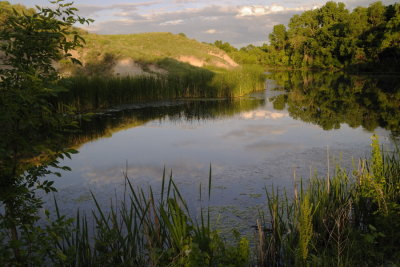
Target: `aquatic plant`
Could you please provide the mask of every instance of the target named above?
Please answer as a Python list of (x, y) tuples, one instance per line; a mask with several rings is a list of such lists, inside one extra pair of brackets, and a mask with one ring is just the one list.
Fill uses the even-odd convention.
[(95, 110), (105, 108), (109, 108), (116, 105), (136, 103), (137, 102), (155, 100), (165, 100), (189, 98), (231, 98), (241, 96), (255, 91), (264, 89), (264, 75), (261, 67), (249, 66), (239, 67), (233, 70), (227, 70), (215, 72), (202, 68), (193, 67), (186, 63), (172, 62), (167, 58), (163, 64), (173, 65), (175, 67), (168, 67), (171, 71), (166, 75), (145, 75), (132, 77), (104, 76), (76, 76), (64, 79), (62, 83), (68, 90), (63, 93), (57, 101), (63, 104), (67, 104), (74, 107), (79, 111)]
[[(54, 263), (76, 266), (120, 265), (127, 266), (247, 266), (250, 258), (249, 243), (245, 238), (236, 237), (235, 244), (228, 245), (210, 225), (209, 211), (201, 208), (199, 220), (194, 219), (189, 212), (188, 207), (171, 175), (167, 180), (164, 170), (160, 194), (154, 194), (152, 188), (145, 190), (141, 188), (135, 189), (127, 176), (126, 179), (127, 193), (120, 202), (113, 205), (108, 213), (103, 210), (94, 195), (92, 195), (96, 208), (93, 212), (94, 224), (94, 230), (90, 231), (88, 224), (88, 217), (77, 214), (74, 227), (70, 231), (65, 233), (61, 239), (57, 241), (57, 247), (65, 256), (65, 261), (59, 261)], [(211, 193), (211, 168), (210, 170), (208, 198)], [(57, 217), (61, 219), (58, 208), (57, 210)]]
[(334, 174), (326, 177), (311, 177), (304, 188), (302, 180), (300, 184), (300, 192), (298, 193), (296, 184), (293, 200), (289, 200), (286, 193), (280, 195), (272, 190), (267, 192), (268, 200), (268, 212), (263, 215), (258, 228), (258, 247), (257, 254), (259, 266), (363, 266), (391, 264), (398, 264), (399, 256), (398, 248), (400, 244), (399, 240), (400, 234), (395, 230), (400, 224), (400, 154), (398, 149), (391, 151), (385, 151), (379, 146), (378, 137), (373, 135), (371, 160), (360, 160), (359, 167), (351, 173), (337, 166)]
[[(26, 235), (22, 235), (21, 254), (27, 248), (31, 249), (32, 262), (68, 266), (97, 266), (101, 265), (126, 266), (318, 266), (378, 266), (399, 264), (400, 228), (400, 150), (386, 151), (379, 146), (378, 138), (373, 136), (371, 159), (360, 161), (359, 166), (351, 173), (337, 166), (332, 175), (321, 177), (315, 176), (306, 181), (295, 181), (294, 194), (290, 197), (285, 191), (273, 190), (266, 190), (267, 202), (266, 211), (260, 211), (260, 218), (257, 222), (255, 247), (251, 247), (247, 239), (235, 233), (235, 238), (229, 241), (222, 238), (220, 234), (211, 224), (208, 204), (212, 194), (211, 187), (211, 167), (208, 184), (208, 193), (205, 198), (200, 190), (200, 212), (197, 216), (190, 213), (186, 202), (172, 178), (172, 174), (167, 178), (164, 170), (160, 192), (154, 193), (152, 188), (135, 188), (126, 175), (126, 193), (118, 200), (113, 201), (107, 212), (92, 194), (95, 208), (91, 216), (77, 212), (74, 222), (62, 215), (56, 203), (56, 218), (51, 219), (47, 211), (47, 226), (27, 226)], [(8, 264), (7, 254), (13, 249), (9, 246), (0, 246), (0, 262)], [(385, 181), (377, 192), (374, 180)], [(0, 230), (1, 242), (5, 242), (9, 238)], [(40, 246), (40, 240), (45, 240), (46, 246)], [(52, 249), (46, 250), (49, 244), (53, 244)]]

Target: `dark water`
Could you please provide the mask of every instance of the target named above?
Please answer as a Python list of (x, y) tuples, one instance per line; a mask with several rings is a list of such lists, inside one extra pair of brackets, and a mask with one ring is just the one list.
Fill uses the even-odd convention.
[(134, 186), (153, 186), (157, 192), (160, 185), (164, 168), (169, 175), (170, 171), (192, 209), (196, 210), (200, 185), (206, 193), (210, 164), (212, 168), (212, 189), (211, 206), (216, 219), (220, 214), (219, 226), (230, 225), (244, 231), (254, 224), (258, 209), (265, 207), (265, 188), (287, 188), (289, 192), (293, 184), (294, 172), (298, 180), (301, 176), (306, 179), (315, 174), (326, 175), (328, 159), (331, 171), (337, 162), (350, 170), (360, 157), (368, 157), (370, 150), (370, 138), (373, 133), (378, 134), (385, 147), (390, 147), (399, 130), (400, 110), (400, 92), (398, 78), (367, 78), (328, 73), (274, 73), (266, 82), (266, 90), (252, 95), (229, 101), (212, 99), (145, 103), (121, 107), (93, 118), (91, 122), (82, 123), (83, 132), (70, 139), (81, 152), (63, 163), (72, 168), (72, 172), (63, 173), (63, 177), (56, 180), (57, 197), (64, 213), (74, 215), (77, 208), (89, 210), (93, 207), (90, 190), (106, 208), (113, 197), (119, 198), (123, 195), (125, 183), (123, 173), (127, 172)]

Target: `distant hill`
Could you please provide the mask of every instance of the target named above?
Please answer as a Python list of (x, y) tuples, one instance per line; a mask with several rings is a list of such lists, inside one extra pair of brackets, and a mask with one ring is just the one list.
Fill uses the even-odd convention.
[[(183, 34), (175, 34), (163, 32), (120, 35), (101, 35), (88, 33), (83, 30), (77, 29), (86, 41), (86, 45), (76, 51), (72, 51), (72, 55), (83, 63), (83, 67), (76, 67), (66, 60), (59, 62), (58, 66), (60, 71), (65, 75), (74, 74), (81, 74), (85, 75), (98, 74), (130, 75), (175, 72), (185, 72), (192, 67), (200, 67), (215, 70), (231, 69), (239, 65), (227, 55), (226, 52), (212, 45), (199, 42), (193, 39), (189, 39)], [(12, 14), (13, 9), (19, 13), (33, 14), (36, 10), (20, 5), (13, 5), (6, 1), (0, 1), (0, 29), (8, 16)], [(0, 54), (0, 63), (4, 55)]]
[[(229, 69), (239, 66), (224, 51), (212, 45), (199, 42), (193, 39), (189, 39), (183, 34), (175, 34), (163, 32), (156, 33), (147, 33), (123, 35), (108, 35), (84, 34), (86, 44), (84, 48), (74, 51), (73, 56), (79, 59), (83, 64), (84, 68), (79, 70), (80, 72), (85, 71), (89, 74), (96, 74), (107, 73), (119, 75), (132, 75), (159, 72), (157, 73), (167, 72), (183, 62), (196, 67), (204, 67), (210, 69)], [(71, 71), (67, 64), (64, 63), (62, 69), (66, 72)]]

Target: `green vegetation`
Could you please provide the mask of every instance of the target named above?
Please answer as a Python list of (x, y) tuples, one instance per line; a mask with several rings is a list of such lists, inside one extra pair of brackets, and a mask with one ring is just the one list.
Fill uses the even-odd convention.
[(289, 66), (293, 68), (346, 68), (352, 71), (356, 70), (367, 71), (398, 71), (400, 56), (400, 4), (396, 4), (385, 6), (380, 2), (375, 2), (367, 8), (359, 7), (350, 12), (345, 7), (344, 3), (327, 2), (323, 7), (305, 12), (300, 15), (296, 15), (291, 18), (288, 29), (283, 25), (276, 25), (270, 35), (270, 45), (267, 50), (270, 64), (277, 66)]
[(357, 7), (351, 12), (345, 8), (344, 4), (330, 1), (320, 8), (303, 12), (302, 14), (292, 16), (287, 28), (284, 24), (275, 25), (272, 32), (269, 36), (269, 44), (258, 47), (250, 45), (239, 50), (221, 41), (216, 41), (214, 45), (225, 51), (235, 60), (239, 63), (258, 63), (270, 68), (291, 69), (345, 69), (352, 72), (398, 72), (398, 67), (400, 60), (400, 5), (396, 3), (392, 5), (384, 6), (381, 1), (373, 3), (368, 7)]
[(27, 9), (25, 6), (18, 4), (13, 5), (11, 4), (7, 1), (0, 1), (0, 11), (1, 9), (0, 18), (0, 30), (5, 24), (7, 19), (13, 12), (13, 10), (18, 13), (21, 14), (23, 13), (32, 15), (35, 11), (32, 9)]
[[(83, 216), (78, 212), (74, 220), (62, 215), (57, 207), (54, 219), (46, 210), (44, 219), (38, 214), (43, 204), (37, 192), (41, 190), (47, 193), (55, 190), (53, 182), (40, 179), (51, 173), (58, 174), (55, 169), (70, 170), (59, 164), (58, 158), (69, 157), (76, 151), (65, 149), (65, 143), (58, 142), (76, 129), (75, 113), (59, 96), (79, 110), (95, 109), (142, 100), (169, 98), (202, 97), (233, 97), (255, 90), (262, 77), (259, 68), (250, 66), (230, 71), (200, 69), (164, 58), (137, 57), (145, 61), (154, 60), (170, 72), (167, 76), (153, 74), (137, 78), (114, 77), (102, 79), (95, 75), (88, 77), (76, 77), (60, 81), (52, 62), (72, 58), (68, 51), (81, 46), (83, 39), (72, 26), (76, 22), (85, 23), (90, 21), (75, 15), (76, 8), (55, 0), (56, 9), (41, 8), (31, 13), (1, 13), (0, 42), (4, 65), (9, 67), (0, 69), (0, 210), (0, 263), (5, 266), (44, 266), (49, 265), (72, 266), (243, 266), (380, 266), (398, 265), (400, 257), (400, 151), (383, 151), (375, 135), (372, 139), (372, 154), (370, 160), (362, 160), (352, 173), (338, 167), (333, 175), (311, 178), (308, 183), (301, 181), (295, 184), (293, 198), (274, 190), (267, 192), (267, 209), (258, 222), (257, 236), (258, 242), (252, 253), (248, 240), (236, 234), (233, 242), (225, 241), (210, 223), (210, 209), (202, 207), (211, 199), (211, 167), (207, 196), (200, 195), (200, 215), (191, 214), (172, 177), (167, 181), (164, 174), (159, 195), (151, 189), (135, 189), (127, 178), (127, 195), (106, 213), (92, 195), (96, 206), (93, 217)], [(328, 2), (324, 7), (293, 18), (287, 33), (283, 26), (275, 27), (271, 39), (273, 48), (280, 53), (279, 59), (296, 67), (340, 68), (356, 63), (363, 66), (388, 59), (388, 70), (398, 59), (398, 4), (386, 8), (377, 2), (366, 9), (358, 8), (350, 14), (344, 9), (344, 5)], [(300, 83), (286, 78), (285, 83), (291, 83), (301, 87), (286, 98), (280, 96), (274, 101), (275, 107), (298, 101), (301, 106), (298, 113), (329, 128), (321, 112), (334, 117), (331, 106), (348, 108), (357, 103), (362, 115), (367, 109), (380, 108), (382, 115), (378, 120), (398, 131), (397, 115), (398, 111), (398, 90), (378, 92), (368, 81), (348, 78), (353, 86), (354, 93), (335, 82), (334, 92), (323, 87), (308, 89), (311, 82), (319, 77), (305, 75)], [(357, 32), (362, 44), (347, 45), (347, 27), (355, 25), (353, 14), (366, 15), (367, 26)], [(103, 63), (113, 64), (113, 57), (125, 56), (104, 50), (112, 54), (102, 56)], [(307, 94), (327, 105), (315, 109)], [(108, 70), (94, 63), (93, 72)], [(360, 92), (368, 93), (368, 98), (360, 100)], [(317, 28), (300, 26), (308, 21)], [(1, 2), (2, 9), (9, 9), (9, 3)], [(183, 41), (183, 34), (173, 37)], [(388, 102), (389, 97), (395, 99), (395, 104)], [(249, 47), (257, 56), (259, 50)], [(222, 112), (235, 112), (235, 107)], [(93, 230), (89, 225), (91, 218), (94, 225)], [(248, 108), (244, 102), (238, 106)], [(361, 116), (364, 122), (370, 118)], [(66, 91), (62, 84), (71, 89)], [(349, 52), (348, 47), (356, 48)]]
[[(357, 168), (351, 173), (337, 166), (334, 174), (323, 177), (314, 177), (307, 181), (295, 181), (293, 197), (273, 189), (267, 192), (267, 203), (266, 210), (260, 210), (261, 217), (257, 224), (255, 247), (249, 247), (249, 240), (242, 238), (236, 232), (233, 239), (227, 242), (210, 223), (210, 211), (207, 204), (212, 195), (211, 172), (206, 196), (200, 195), (200, 214), (191, 214), (171, 176), (167, 181), (164, 171), (160, 192), (155, 192), (151, 189), (135, 188), (126, 176), (127, 195), (115, 200), (109, 212), (104, 211), (97, 202), (96, 197), (92, 195), (96, 208), (91, 217), (83, 216), (78, 212), (74, 220), (63, 217), (57, 207), (56, 218), (51, 219), (47, 213), (48, 222), (43, 226), (31, 226), (36, 231), (26, 238), (21, 240), (21, 254), (26, 255), (25, 261), (38, 265), (47, 264), (69, 266), (97, 266), (101, 264), (131, 266), (345, 266), (383, 266), (399, 264), (400, 193), (400, 151), (383, 151), (379, 146), (378, 138), (373, 135), (371, 160), (361, 160)], [(0, 261), (4, 263), (15, 263), (11, 256), (12, 247), (5, 245), (0, 248)], [(8, 239), (4, 234), (6, 230), (2, 227), (3, 242)], [(89, 226), (93, 220), (94, 227)], [(23, 227), (20, 232), (25, 233)]]
[(400, 103), (399, 76), (378, 75), (372, 76), (356, 76), (343, 73), (319, 72), (283, 71), (281, 72), (275, 72), (269, 75), (270, 78), (277, 82), (280, 87), (278, 90), (282, 90), (286, 93), (271, 98), (275, 109), (281, 109), (287, 108), (291, 117), (316, 124), (326, 130), (339, 129), (341, 124), (345, 123), (354, 128), (361, 126), (367, 130), (372, 131), (379, 127), (389, 130), (397, 136), (400, 132), (400, 111), (399, 107)]
[[(28, 12), (24, 14), (17, 12), (7, 15), (0, 29), (0, 48), (3, 55), (2, 63), (7, 68), (0, 68), (0, 203), (2, 207), (0, 215), (1, 237), (3, 250), (0, 256), (0, 261), (15, 266), (23, 262), (32, 255), (29, 250), (37, 251), (37, 246), (43, 246), (42, 249), (52, 251), (45, 239), (41, 239), (41, 234), (35, 224), (39, 219), (37, 212), (42, 206), (42, 200), (36, 197), (36, 193), (41, 190), (48, 192), (57, 190), (53, 187), (53, 182), (39, 179), (57, 169), (70, 169), (59, 165), (57, 158), (67, 156), (76, 151), (65, 149), (63, 144), (55, 141), (63, 136), (75, 126), (73, 115), (66, 106), (64, 114), (57, 112), (57, 108), (49, 100), (56, 95), (61, 89), (57, 86), (58, 74), (52, 65), (53, 61), (63, 58), (70, 58), (69, 50), (81, 45), (82, 40), (78, 34), (71, 26), (75, 23), (85, 23), (89, 21), (74, 14), (76, 10), (69, 5), (56, 1), (57, 6), (54, 10), (46, 8), (40, 8), (34, 13)], [(27, 239), (31, 243), (28, 249)], [(49, 165), (55, 169), (50, 170)]]
[[(229, 245), (219, 236), (217, 231), (211, 229), (208, 209), (202, 209), (198, 220), (194, 220), (190, 214), (185, 201), (171, 178), (167, 181), (164, 173), (160, 195), (155, 195), (150, 187), (148, 191), (139, 188), (135, 190), (127, 178), (128, 193), (121, 202), (111, 208), (109, 214), (103, 211), (93, 196), (97, 208), (94, 214), (95, 232), (91, 236), (87, 217), (80, 218), (79, 212), (75, 223), (65, 235), (60, 236), (56, 244), (60, 254), (65, 255), (65, 260), (53, 263), (68, 266), (96, 266), (100, 265), (143, 266), (246, 266), (249, 261), (249, 244), (247, 240), (238, 236), (234, 245)], [(58, 213), (58, 219), (62, 218)]]
[(223, 42), (220, 40), (218, 40), (213, 43), (213, 45), (224, 51), (234, 60), (240, 64), (257, 64), (262, 66), (266, 66), (272, 63), (268, 59), (267, 49), (267, 45), (264, 44), (263, 46), (259, 47), (253, 45), (249, 45), (245, 47), (238, 49), (234, 47), (227, 42)]
[(371, 160), (361, 160), (359, 165), (353, 172), (349, 172), (337, 166), (334, 175), (325, 177), (313, 177), (306, 187), (302, 181), (296, 183), (293, 200), (290, 200), (286, 194), (280, 195), (274, 190), (267, 192), (268, 198), (269, 218), (262, 220), (258, 227), (258, 258), (260, 266), (377, 266), (398, 265), (400, 257), (398, 249), (400, 245), (398, 228), (400, 224), (400, 155), (399, 151), (383, 153), (379, 146), (378, 138), (373, 135)]
[(171, 58), (177, 60), (183, 56), (189, 56), (198, 59), (203, 62), (204, 66), (215, 66), (219, 63), (224, 64), (228, 64), (223, 58), (223, 52), (217, 48), (211, 45), (202, 43), (178, 34), (160, 32), (158, 33), (149, 33), (118, 35), (104, 35), (90, 34), (84, 35), (86, 42), (85, 48), (78, 50), (83, 62), (92, 62), (106, 54), (112, 55), (119, 59), (126, 58), (130, 58), (137, 62), (148, 63), (154, 63), (165, 58)]
[(63, 81), (63, 85), (69, 89), (61, 95), (61, 99), (62, 103), (71, 105), (80, 111), (101, 109), (117, 105), (134, 103), (140, 101), (191, 98), (231, 98), (241, 96), (264, 88), (264, 77), (263, 69), (259, 66), (246, 66), (240, 67), (227, 71), (214, 72), (206, 69), (196, 67), (170, 59), (164, 59), (161, 64), (169, 66), (170, 73), (167, 75), (145, 75), (133, 77), (122, 77), (78, 76), (67, 78)]

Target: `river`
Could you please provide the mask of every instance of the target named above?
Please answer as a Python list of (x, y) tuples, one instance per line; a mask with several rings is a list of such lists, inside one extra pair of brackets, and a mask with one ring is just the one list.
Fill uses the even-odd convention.
[[(294, 182), (316, 175), (326, 177), (328, 170), (332, 174), (337, 164), (350, 170), (356, 166), (359, 159), (369, 157), (372, 133), (378, 134), (383, 145), (390, 148), (396, 135), (400, 117), (388, 108), (399, 108), (399, 94), (379, 87), (379, 83), (367, 79), (328, 74), (319, 75), (299, 73), (290, 74), (278, 73), (266, 79), (266, 90), (232, 100), (211, 99), (166, 101), (128, 105), (110, 110), (94, 117), (91, 122), (82, 124), (83, 132), (72, 138), (80, 153), (61, 162), (73, 169), (69, 172), (63, 172), (62, 177), (55, 179), (58, 192), (55, 196), (61, 208), (62, 213), (73, 216), (78, 209), (88, 212), (94, 207), (91, 192), (95, 195), (100, 204), (106, 208), (117, 199), (121, 199), (126, 189), (125, 172), (135, 187), (153, 187), (155, 192), (159, 191), (164, 169), (168, 178), (171, 173), (194, 215), (199, 209), (199, 192), (207, 193), (210, 168), (212, 175), (211, 198), (209, 202), (217, 228), (226, 225), (244, 232), (254, 226), (259, 210), (266, 210), (266, 190), (286, 188), (290, 196)], [(388, 104), (383, 105), (379, 98), (385, 98)], [(49, 204), (53, 196), (47, 196)], [(376, 92), (378, 96), (374, 97), (371, 92)], [(386, 109), (387, 115), (381, 109)]]

